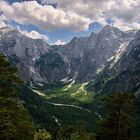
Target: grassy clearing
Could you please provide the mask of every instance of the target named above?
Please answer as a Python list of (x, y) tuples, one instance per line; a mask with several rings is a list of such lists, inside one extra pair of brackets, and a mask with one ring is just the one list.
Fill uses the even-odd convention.
[[(47, 96), (42, 96), (38, 94), (33, 93), (31, 89), (25, 88), (22, 97), (25, 96), (24, 100), (26, 101), (26, 106), (30, 112), (38, 126), (38, 124), (52, 131), (53, 129), (54, 128), (59, 127), (53, 116), (58, 119), (58, 120), (62, 127), (66, 125), (73, 125), (77, 123), (75, 122), (79, 122), (83, 121), (87, 124), (87, 129), (89, 132), (93, 132), (96, 125), (96, 121), (100, 119), (95, 113), (96, 110), (93, 109), (94, 103), (93, 105), (94, 94), (89, 92), (88, 93), (82, 88), (83, 84), (73, 84), (67, 91), (63, 90), (68, 86), (66, 86), (59, 88), (54, 88), (53, 90), (45, 87), (36, 86), (32, 87), (35, 91), (36, 90), (41, 93), (46, 95)], [(54, 105), (49, 103), (64, 104), (64, 105), (60, 106), (62, 105)], [(69, 105), (75, 105), (73, 106), (67, 106)], [(91, 110), (91, 112), (90, 112), (86, 110)], [(81, 110), (80, 108), (76, 107), (81, 107)]]
[(73, 84), (69, 89), (68, 86), (70, 85), (67, 85), (61, 88), (52, 89), (37, 87), (34, 88), (36, 89), (41, 93), (45, 94), (47, 96), (44, 96), (45, 99), (51, 102), (61, 103), (77, 105), (92, 103), (93, 101), (94, 94), (90, 92), (87, 92), (84, 87), (85, 87), (85, 83), (83, 84), (75, 83), (77, 84)]

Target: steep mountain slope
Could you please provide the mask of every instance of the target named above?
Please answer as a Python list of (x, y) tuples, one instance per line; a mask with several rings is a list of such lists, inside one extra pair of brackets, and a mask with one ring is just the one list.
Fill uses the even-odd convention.
[(20, 76), (23, 80), (28, 81), (32, 79), (37, 80), (41, 80), (41, 78), (39, 74), (35, 69), (35, 63), (38, 58), (49, 50), (49, 45), (44, 42), (43, 40), (39, 39), (33, 39), (29, 38), (22, 34), (18, 31), (12, 28), (8, 27), (2, 27), (4, 28), (0, 28), (0, 52), (4, 53), (7, 57), (9, 57), (12, 62), (16, 64), (20, 72)]
[(140, 86), (140, 39), (140, 30), (136, 35), (135, 37), (128, 46), (128, 48), (127, 50), (114, 66), (112, 69), (113, 73), (115, 73), (116, 77), (109, 82), (113, 84), (111, 85), (108, 83), (105, 88), (106, 90), (109, 86), (110, 87), (112, 88), (107, 90), (109, 91), (104, 91), (106, 92), (111, 91), (109, 92), (114, 92), (118, 90), (123, 91), (132, 91), (137, 93), (138, 95), (140, 92), (139, 90)]
[(131, 38), (133, 38), (135, 32), (123, 32), (118, 29), (108, 25), (103, 28), (99, 33), (93, 33), (88, 37), (73, 38), (69, 43), (63, 46), (50, 46), (41, 39), (33, 39), (29, 38), (18, 31), (13, 29), (9, 27), (5, 27), (0, 29), (0, 52), (5, 54), (19, 67), (20, 73), (21, 78), (27, 81), (33, 80), (34, 81), (41, 81), (50, 82), (55, 81), (59, 82), (60, 81), (71, 81), (70, 79), (82, 82), (88, 81), (94, 79), (99, 72), (104, 68), (107, 62), (119, 48), (122, 44), (126, 44), (130, 42)]
[[(53, 46), (51, 51), (43, 56), (38, 60), (38, 66), (41, 73), (46, 78), (48, 78), (48, 74), (45, 72), (49, 73), (49, 79), (56, 81), (59, 81), (65, 79), (70, 79), (75, 76), (75, 80), (78, 82), (83, 82), (88, 81), (94, 79), (99, 72), (104, 68), (107, 62), (119, 48), (122, 44), (127, 43), (131, 42), (130, 41), (133, 37), (135, 33), (136, 32), (123, 32), (118, 29), (111, 26), (106, 26), (98, 33), (93, 33), (88, 37), (81, 37), (79, 38), (75, 37), (67, 44), (63, 46)], [(44, 65), (46, 66), (44, 69)]]
[(92, 85), (89, 85), (89, 89), (95, 90), (97, 92), (101, 91), (101, 92), (105, 93), (122, 92), (129, 91), (139, 93), (139, 89), (140, 85), (139, 86), (140, 80), (140, 40), (140, 31), (138, 31), (133, 39), (130, 43), (130, 44), (125, 47), (123, 45), (123, 48), (125, 48), (119, 55), (118, 51), (116, 56), (112, 57), (112, 60), (110, 60), (100, 75), (97, 80), (96, 79), (93, 83), (89, 83)]

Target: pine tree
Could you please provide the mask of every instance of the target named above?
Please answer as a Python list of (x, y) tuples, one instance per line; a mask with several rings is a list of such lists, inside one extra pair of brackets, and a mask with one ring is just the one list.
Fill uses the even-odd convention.
[(86, 132), (86, 126), (84, 122), (80, 122), (78, 123), (74, 126), (69, 126), (69, 127), (64, 129), (62, 133), (61, 138), (57, 140), (95, 140), (95, 137), (93, 133), (90, 133)]
[(103, 102), (103, 104), (106, 108), (108, 113), (106, 118), (101, 121), (98, 133), (98, 139), (101, 140), (132, 140), (133, 138), (133, 118), (134, 108), (133, 110), (134, 95), (131, 93), (120, 93), (116, 94), (113, 94), (109, 96), (104, 97)]
[(36, 133), (34, 140), (51, 140), (52, 137), (49, 132), (48, 132), (44, 129), (40, 129), (39, 132)]
[(17, 69), (11, 66), (11, 65), (8, 61), (4, 56), (0, 54), (0, 139), (3, 140), (32, 140), (34, 137), (34, 128), (29, 115), (27, 111), (23, 106), (18, 96), (18, 90), (17, 90), (21, 85), (23, 83), (18, 76), (17, 71)]

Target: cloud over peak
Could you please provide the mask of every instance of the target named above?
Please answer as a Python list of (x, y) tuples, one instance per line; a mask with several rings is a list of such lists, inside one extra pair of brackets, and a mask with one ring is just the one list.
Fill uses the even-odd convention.
[(88, 18), (94, 22), (97, 22), (101, 24), (102, 25), (108, 24), (107, 19), (111, 19), (113, 21), (114, 25), (115, 26), (124, 30), (127, 29), (140, 28), (140, 0), (97, 0), (77, 0), (73, 2), (73, 0), (59, 0), (58, 7), (64, 10), (64, 11), (71, 10), (76, 13), (83, 16), (84, 17)]
[[(13, 20), (19, 23), (24, 24), (30, 24), (38, 26), (48, 30), (64, 29), (68, 29), (74, 31), (84, 31), (88, 30), (91, 23), (97, 22), (102, 25), (104, 25), (109, 24), (108, 19), (112, 21), (113, 22), (109, 23), (115, 26), (124, 30), (138, 28), (136, 29), (140, 28), (140, 0), (97, 0), (62, 0), (39, 0), (18, 2), (13, 2), (15, 3), (10, 4), (2, 0), (0, 2), (1, 11), (2, 11), (4, 16), (9, 20)], [(49, 4), (51, 3), (57, 3), (57, 7), (55, 8)], [(40, 4), (43, 3), (42, 5)]]
[(49, 40), (49, 37), (45, 35), (41, 34), (38, 32), (34, 30), (33, 30), (29, 32), (25, 30), (26, 31), (21, 31), (19, 27), (18, 26), (18, 31), (22, 33), (24, 35), (30, 38), (35, 39), (41, 39), (45, 41), (46, 42), (50, 41)]
[(13, 20), (19, 23), (24, 24), (32, 24), (50, 30), (59, 29), (63, 28), (62, 29), (66, 28), (67, 29), (81, 31), (87, 30), (91, 21), (89, 18), (83, 17), (74, 12), (68, 11), (66, 11), (66, 12), (61, 9), (56, 9), (50, 5), (41, 5), (39, 4), (35, 1), (27, 1), (19, 3), (20, 2), (16, 2), (11, 5), (6, 2), (2, 1), (0, 1), (0, 6), (2, 11), (4, 15), (7, 19)]
[(63, 45), (67, 43), (61, 40), (57, 40), (55, 43), (55, 45)]

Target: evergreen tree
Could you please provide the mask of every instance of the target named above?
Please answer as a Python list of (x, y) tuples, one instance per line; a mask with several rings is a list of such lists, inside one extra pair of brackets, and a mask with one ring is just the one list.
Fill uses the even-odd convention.
[(48, 132), (44, 129), (40, 129), (39, 132), (36, 133), (34, 140), (51, 140), (52, 137), (51, 136), (49, 132)]
[(23, 82), (19, 79), (17, 72), (17, 69), (11, 66), (11, 65), (8, 61), (4, 56), (0, 54), (0, 140), (33, 140), (34, 136), (34, 129), (30, 116), (29, 116), (27, 111), (23, 106), (18, 96), (18, 87), (20, 87)]
[(98, 135), (97, 139), (102, 140), (132, 140), (133, 138), (133, 118), (134, 108), (133, 110), (134, 95), (131, 93), (119, 93), (117, 94), (113, 94), (109, 96), (104, 97), (103, 102), (103, 104), (106, 108), (108, 113), (106, 118), (102, 120), (99, 128)]
[(54, 134), (57, 134), (57, 137), (54, 137), (53, 135), (52, 140), (95, 140), (95, 137), (93, 133), (90, 133), (90, 134), (86, 132), (86, 130), (85, 123), (81, 122), (79, 123), (78, 123), (74, 126), (70, 126), (61, 130), (59, 130)]
[(71, 136), (71, 140), (79, 140), (80, 138), (80, 134), (79, 136), (78, 132), (74, 132)]
[(88, 136), (90, 135), (86, 132), (86, 124), (83, 122), (79, 122), (76, 127), (76, 129), (78, 132), (79, 136), (79, 140), (90, 140)]

